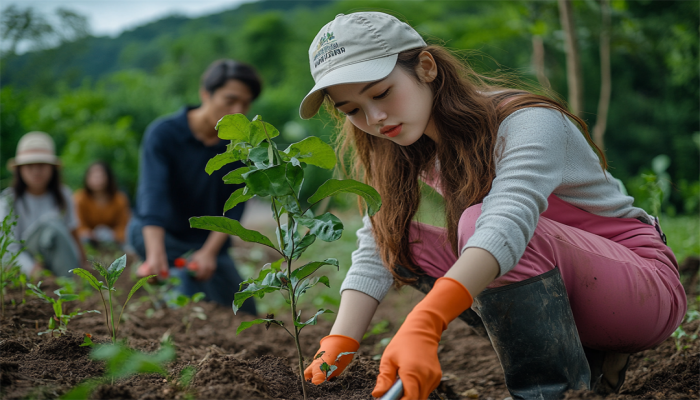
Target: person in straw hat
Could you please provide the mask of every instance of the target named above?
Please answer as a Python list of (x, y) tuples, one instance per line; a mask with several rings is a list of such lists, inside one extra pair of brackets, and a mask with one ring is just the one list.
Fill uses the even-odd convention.
[[(8, 168), (12, 170), (14, 177), (12, 185), (0, 193), (0, 218), (4, 218), (12, 212), (17, 216), (17, 224), (13, 227), (15, 239), (24, 241), (23, 246), (25, 250), (18, 256), (17, 260), (22, 272), (29, 276), (35, 276), (45, 268), (59, 276), (71, 276), (69, 270), (79, 267), (86, 259), (77, 235), (78, 224), (72, 202), (72, 195), (69, 188), (61, 184), (59, 167), (60, 161), (55, 153), (55, 146), (51, 137), (43, 132), (30, 132), (22, 136), (18, 144), (15, 157), (8, 161)], [(13, 242), (10, 252), (16, 253), (21, 245)], [(36, 256), (41, 256), (43, 262), (39, 262)]]
[[(312, 118), (323, 104), (341, 122), (340, 149), (353, 149), (356, 177), (375, 187), (382, 196), (382, 208), (357, 232), (359, 248), (352, 254), (353, 263), (343, 283), (340, 308), (330, 334), (321, 340), (319, 352), (304, 375), (318, 385), (327, 379), (321, 363), (337, 365), (330, 377), (340, 374), (350, 362), (377, 307), (393, 283), (415, 285), (428, 293), (407, 316), (382, 355), (374, 396), (383, 396), (399, 376), (404, 386), (403, 399), (425, 399), (439, 385), (442, 374), (437, 351), (442, 334), (452, 320), (460, 317), (487, 332), (504, 370), (505, 384), (514, 399), (558, 399), (568, 390), (590, 388), (602, 394), (620, 391), (631, 353), (648, 349), (670, 337), (686, 312), (686, 300), (675, 260), (656, 219), (635, 205), (606, 170), (606, 158), (593, 143), (584, 122), (551, 97), (506, 87), (504, 79), (492, 80), (476, 73), (442, 46), (428, 45), (412, 27), (383, 12), (362, 12), (338, 16), (322, 28), (309, 47), (310, 70), (316, 84), (300, 105), (301, 118)], [(421, 200), (421, 180), (443, 195), (446, 229), (413, 222)], [(446, 345), (440, 356), (452, 350)]]

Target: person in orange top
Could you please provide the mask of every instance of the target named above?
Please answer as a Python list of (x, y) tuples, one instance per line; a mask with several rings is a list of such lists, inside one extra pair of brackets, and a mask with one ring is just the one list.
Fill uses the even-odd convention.
[(130, 217), (129, 201), (125, 194), (118, 191), (112, 170), (106, 162), (98, 161), (90, 165), (87, 170), (84, 179), (84, 188), (77, 191), (74, 196), (76, 211), (79, 221), (78, 233), (81, 240), (97, 244), (103, 242), (115, 242), (122, 246), (125, 241), (125, 229)]

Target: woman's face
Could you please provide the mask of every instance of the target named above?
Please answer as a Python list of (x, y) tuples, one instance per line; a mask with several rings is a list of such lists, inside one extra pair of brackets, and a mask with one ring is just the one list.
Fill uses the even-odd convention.
[(89, 189), (94, 192), (100, 192), (106, 190), (108, 184), (108, 180), (107, 173), (101, 165), (97, 164), (90, 167), (87, 174), (86, 180), (86, 184)]
[[(379, 81), (338, 85), (326, 89), (337, 109), (346, 115), (348, 120), (359, 129), (369, 134), (389, 140), (403, 146), (407, 146), (416, 142), (424, 133), (436, 141), (435, 129), (430, 117), (433, 103), (433, 95), (428, 85), (417, 81), (416, 78), (397, 65), (387, 77)], [(429, 69), (424, 65), (416, 71), (419, 76), (427, 82), (433, 80), (429, 76), (425, 76)]]
[(42, 164), (30, 164), (18, 166), (20, 176), (27, 186), (29, 192), (33, 194), (43, 194), (47, 189), (49, 183), (53, 175), (53, 166), (49, 164), (40, 163)]

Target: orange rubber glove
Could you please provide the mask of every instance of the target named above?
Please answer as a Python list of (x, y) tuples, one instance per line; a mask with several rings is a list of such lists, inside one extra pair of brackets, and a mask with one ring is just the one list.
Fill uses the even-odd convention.
[(324, 352), (322, 356), (314, 360), (311, 365), (305, 369), (304, 376), (307, 381), (311, 380), (313, 384), (319, 385), (326, 380), (325, 372), (321, 371), (320, 366), (325, 362), (329, 365), (336, 365), (337, 369), (328, 377), (331, 378), (337, 376), (349, 365), (353, 358), (352, 354), (342, 356), (336, 363), (336, 359), (340, 353), (349, 352), (356, 352), (359, 348), (360, 344), (354, 339), (350, 337), (341, 335), (329, 335), (320, 340), (320, 347), (316, 354)]
[(450, 322), (471, 306), (473, 299), (468, 290), (459, 282), (451, 278), (442, 277), (437, 280), (432, 289), (421, 302), (414, 307), (385, 350), (382, 356), (376, 385), (372, 393), (373, 397), (381, 397), (395, 382), (398, 374), (403, 383), (404, 393), (402, 399), (409, 400), (427, 399), (430, 394), (440, 383), (442, 372), (437, 353), (438, 346), (442, 333)]

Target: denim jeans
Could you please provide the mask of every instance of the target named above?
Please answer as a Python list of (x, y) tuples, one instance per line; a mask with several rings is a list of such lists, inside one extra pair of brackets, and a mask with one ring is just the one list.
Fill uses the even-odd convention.
[[(181, 281), (181, 285), (175, 289), (180, 293), (190, 296), (198, 292), (202, 292), (206, 295), (205, 299), (231, 308), (235, 293), (239, 290), (239, 286), (242, 280), (236, 269), (232, 259), (227, 252), (228, 247), (224, 246), (217, 256), (217, 265), (216, 270), (210, 279), (203, 281), (196, 280), (188, 274), (188, 270), (173, 268), (174, 260), (189, 251), (201, 249), (202, 243), (189, 243), (174, 237), (166, 231), (165, 236), (165, 248), (170, 268), (170, 276), (177, 276)], [(141, 258), (145, 259), (145, 245), (142, 232), (143, 224), (135, 215), (131, 219), (127, 228), (127, 242)], [(255, 304), (252, 299), (248, 299), (240, 309), (245, 312), (253, 315), (257, 314)]]

